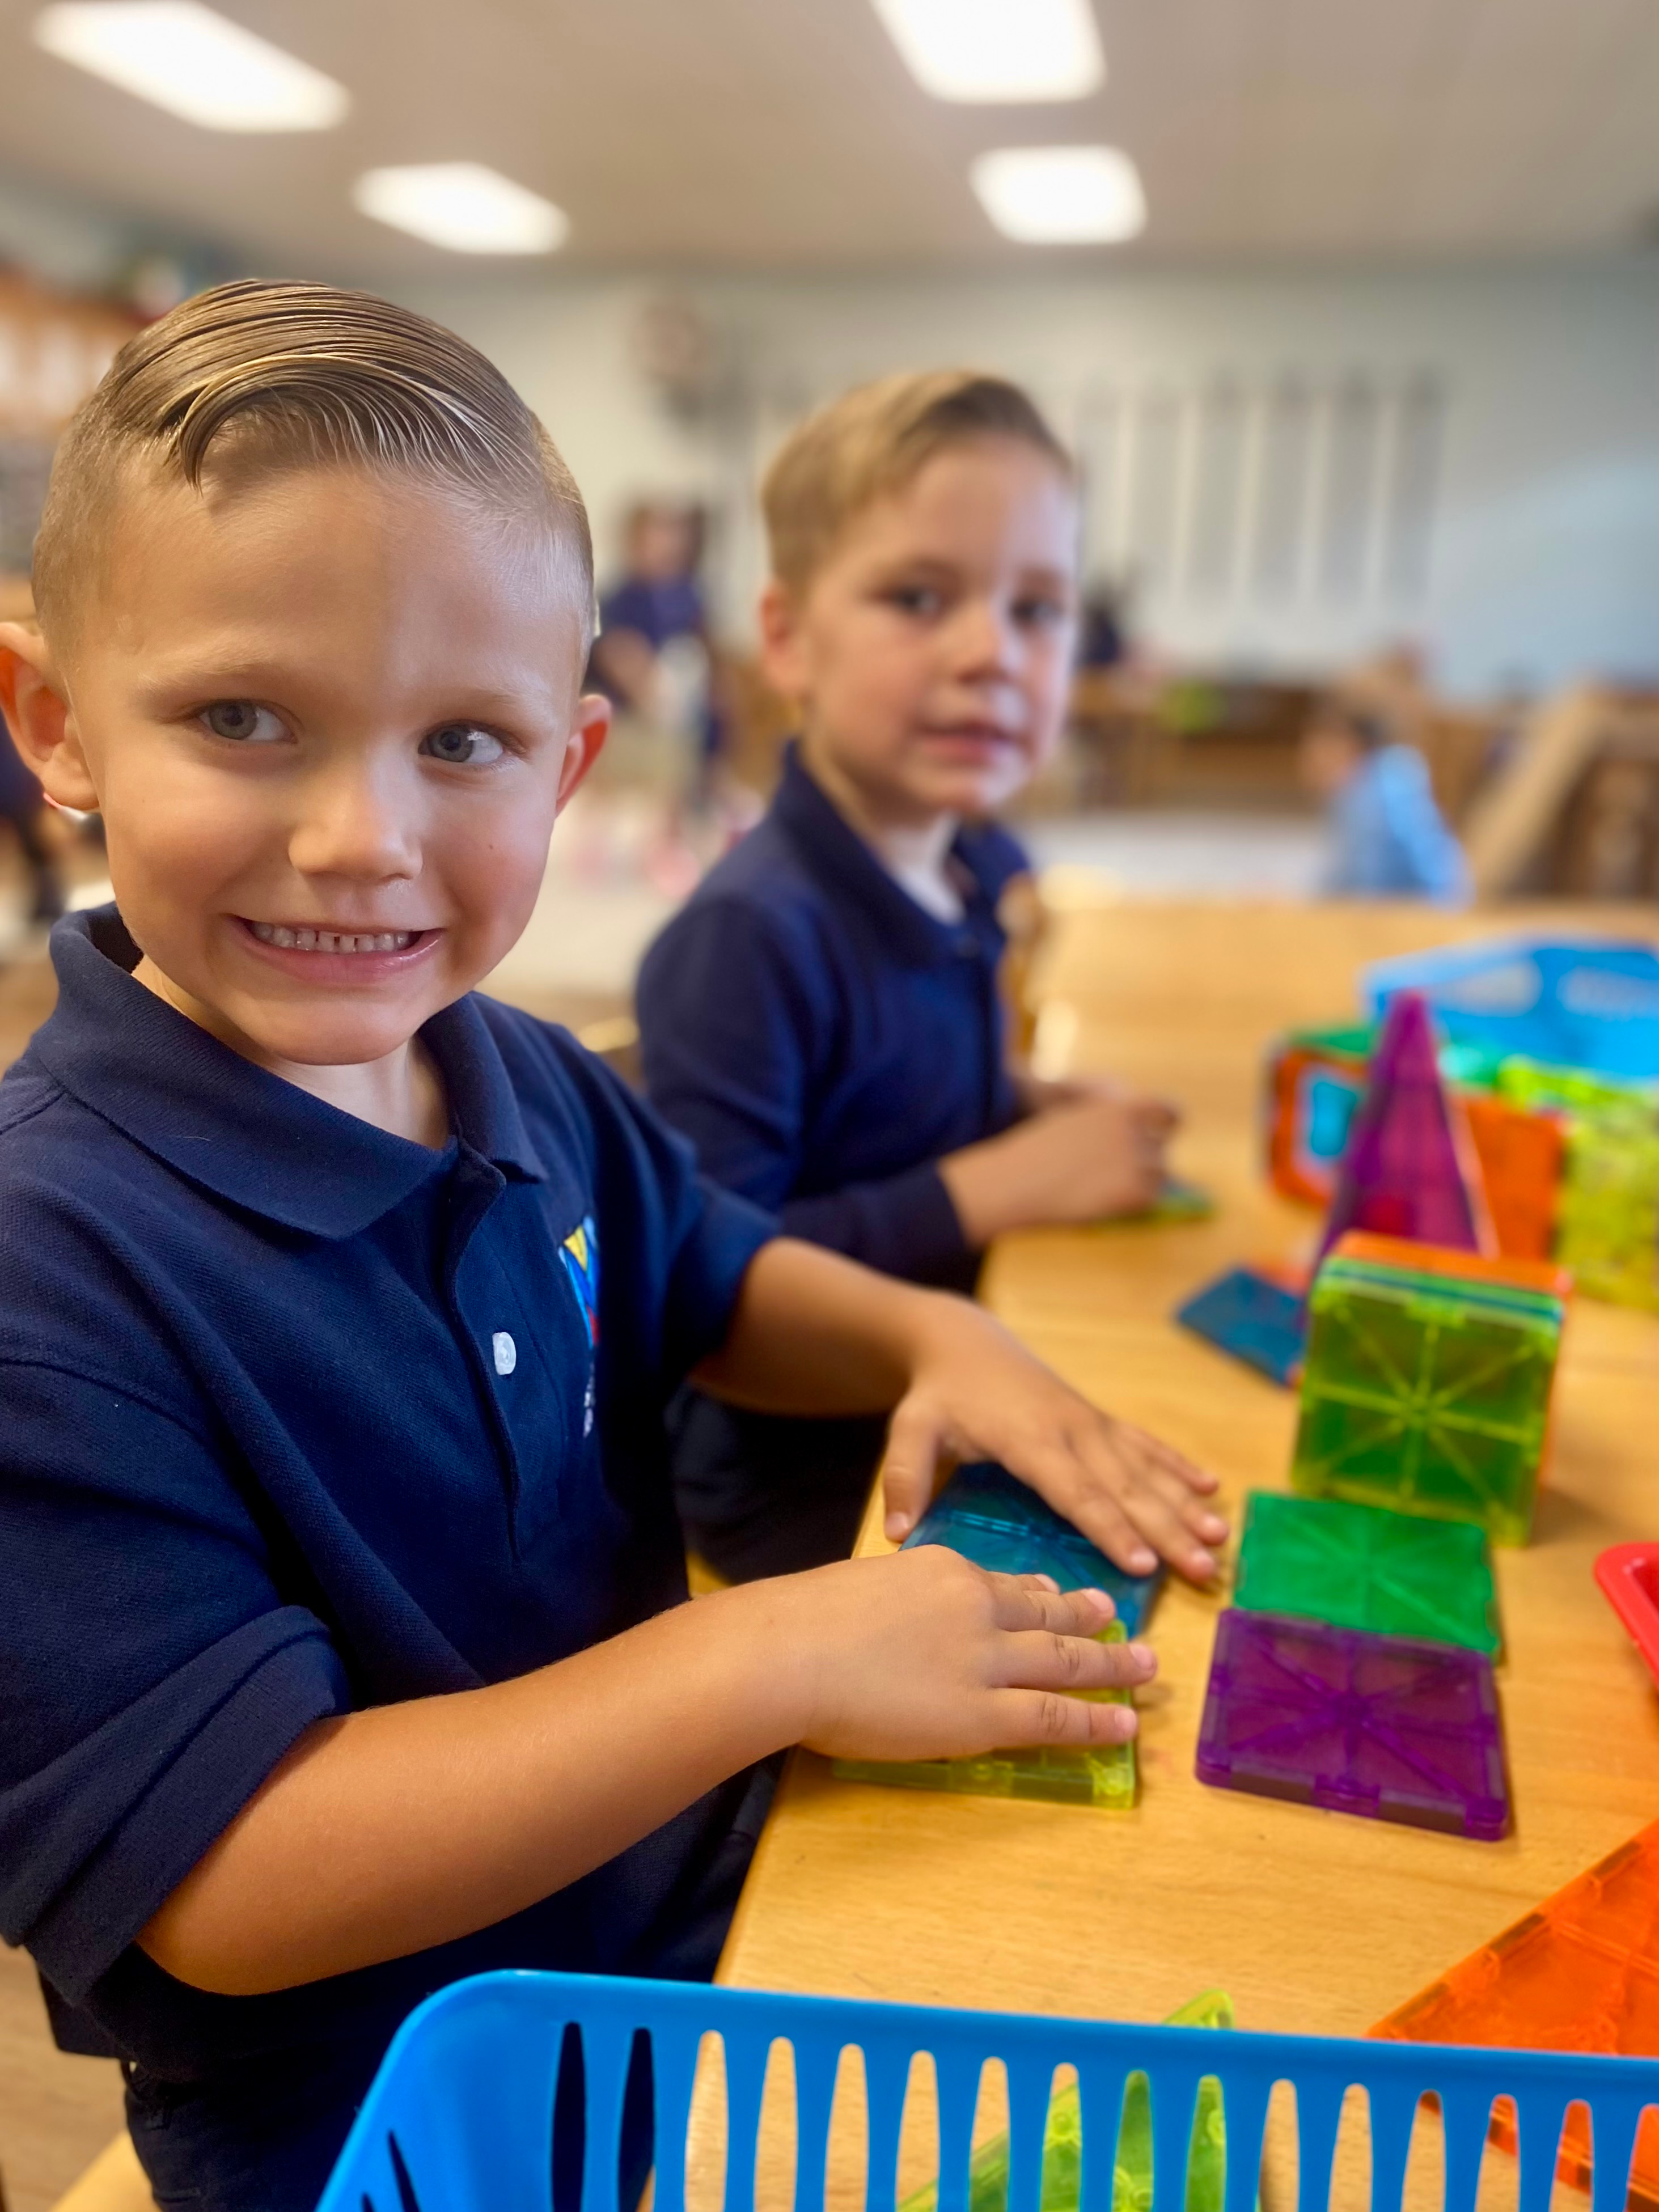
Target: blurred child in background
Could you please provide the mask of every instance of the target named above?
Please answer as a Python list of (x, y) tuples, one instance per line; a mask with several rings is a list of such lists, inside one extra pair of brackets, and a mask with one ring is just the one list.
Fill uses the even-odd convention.
[(1384, 710), (1332, 695), (1321, 704), (1303, 738), (1301, 760), (1304, 781), (1325, 803), (1332, 848), (1321, 889), (1334, 897), (1419, 897), (1448, 906), (1466, 902), (1471, 894), (1468, 871), (1462, 848), (1438, 810), (1423, 756), (1399, 740)]
[[(1000, 379), (951, 372), (894, 377), (847, 394), (798, 428), (773, 464), (762, 490), (773, 571), (760, 608), (766, 676), (799, 709), (800, 731), (768, 817), (713, 872), (647, 953), (638, 988), (643, 1066), (653, 1103), (696, 1143), (705, 1173), (780, 1214), (788, 1232), (916, 1282), (970, 1288), (983, 1248), (1004, 1231), (1141, 1210), (1158, 1194), (1173, 1109), (1099, 1079), (1062, 1086), (1037, 1082), (1010, 1063), (996, 975), (1006, 939), (999, 906), (1029, 868), (1016, 841), (989, 820), (1052, 756), (1064, 722), (1079, 630), (1079, 508), (1073, 465), (1026, 394)], [(802, 1423), (740, 1410), (690, 1391), (679, 1408), (676, 1490), (688, 1537), (717, 1570), (738, 1580), (844, 1556), (852, 1543), (881, 1443), (876, 1423)]]

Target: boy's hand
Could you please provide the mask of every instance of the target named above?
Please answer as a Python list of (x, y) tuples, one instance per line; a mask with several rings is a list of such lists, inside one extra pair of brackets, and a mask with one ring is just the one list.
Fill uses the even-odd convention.
[(1008, 1746), (1121, 1743), (1135, 1733), (1136, 1717), (1129, 1706), (1088, 1701), (1082, 1692), (1144, 1685), (1157, 1671), (1153, 1656), (1145, 1646), (1095, 1641), (1114, 1613), (1109, 1599), (1097, 1590), (1060, 1595), (1048, 1577), (989, 1574), (946, 1549), (932, 1546), (883, 1559), (853, 1560), (730, 1595), (751, 1603), (787, 1598), (777, 1626), (785, 1646), (800, 1655), (806, 1668), (804, 1743), (826, 1755), (891, 1760), (966, 1755)]
[(987, 1313), (964, 1301), (933, 1300), (908, 1390), (893, 1413), (882, 1471), (887, 1536), (896, 1542), (909, 1533), (935, 1492), (942, 1468), (983, 1458), (1000, 1461), (1078, 1527), (1127, 1572), (1150, 1572), (1160, 1554), (1194, 1582), (1208, 1580), (1217, 1568), (1212, 1547), (1225, 1540), (1228, 1525), (1205, 1501), (1217, 1484), (1174, 1448), (1097, 1410), (1024, 1349)]
[(949, 1155), (940, 1162), (940, 1173), (968, 1243), (979, 1249), (996, 1236), (1019, 1228), (1084, 1222), (1145, 1209), (1154, 1202), (1165, 1180), (1164, 1149), (1179, 1117), (1167, 1101), (1108, 1091), (1094, 1092), (1050, 1106), (1003, 1133)]

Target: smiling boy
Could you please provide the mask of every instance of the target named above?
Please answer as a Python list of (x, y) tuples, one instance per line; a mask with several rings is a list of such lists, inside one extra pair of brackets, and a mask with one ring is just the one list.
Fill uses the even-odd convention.
[[(768, 817), (716, 868), (647, 954), (638, 990), (643, 1064), (652, 1103), (696, 1145), (706, 1173), (780, 1215), (787, 1231), (912, 1281), (970, 1289), (983, 1248), (1000, 1232), (1139, 1210), (1158, 1193), (1172, 1109), (1104, 1081), (1040, 1082), (1010, 1062), (997, 970), (1006, 945), (1000, 901), (1029, 864), (1015, 840), (990, 819), (1050, 758), (1063, 729), (1076, 642), (1080, 516), (1073, 464), (1026, 392), (1000, 378), (947, 370), (893, 376), (842, 394), (785, 441), (762, 487), (773, 570), (759, 608), (765, 672), (799, 715), (799, 731)], [(879, 1424), (786, 1423), (689, 1393), (677, 1408), (676, 1482), (684, 1521), (703, 1556), (733, 1579), (800, 1568), (848, 1553), (881, 1446)]]
[(115, 905), (58, 925), (59, 1007), (0, 1089), (0, 1929), (34, 1954), (60, 2041), (124, 2059), (132, 2132), (159, 2199), (215, 2212), (300, 2212), (315, 2198), (388, 2038), (413, 2002), (460, 1974), (505, 1965), (696, 1975), (711, 1970), (781, 1746), (903, 1757), (1120, 1735), (1133, 1717), (1064, 1692), (1150, 1677), (1151, 1655), (1096, 1643), (1105, 1601), (986, 1574), (937, 1549), (834, 1567), (689, 1605), (662, 1446), (662, 1405), (684, 1376), (763, 1408), (894, 1414), (889, 1498), (913, 1516), (951, 1451), (1002, 1456), (1131, 1564), (1157, 1547), (1200, 1576), (1223, 1530), (1180, 1455), (1096, 1413), (968, 1305), (868, 1276), (696, 1178), (687, 1151), (562, 1033), (472, 994), (531, 912), (555, 818), (604, 739), (605, 703), (579, 696), (592, 593), (580, 498), (542, 429), (489, 365), (452, 335), (385, 303), (322, 288), (243, 283), (191, 301), (129, 345), (61, 447), (36, 556), (40, 627), (0, 629), (0, 704), (52, 796), (104, 814)]

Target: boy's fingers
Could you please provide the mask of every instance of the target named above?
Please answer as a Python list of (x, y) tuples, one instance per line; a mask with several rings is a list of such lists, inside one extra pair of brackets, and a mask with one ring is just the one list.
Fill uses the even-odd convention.
[(1050, 1745), (1117, 1744), (1129, 1741), (1137, 1733), (1138, 1718), (1132, 1706), (1093, 1701), (1054, 1691), (1007, 1689), (993, 1693), (996, 1744), (1011, 1747)]
[(909, 1534), (933, 1498), (943, 1440), (939, 1424), (920, 1408), (901, 1404), (890, 1423), (880, 1475), (884, 1511), (884, 1529), (889, 1541), (900, 1542)]
[(989, 1578), (994, 1587), (996, 1626), (1014, 1632), (1042, 1630), (1073, 1638), (1092, 1638), (1116, 1615), (1113, 1601), (1103, 1590), (1090, 1589), (1061, 1593), (1049, 1577), (1009, 1576), (993, 1572)]
[(1042, 1630), (1015, 1632), (1004, 1638), (998, 1656), (998, 1680), (1006, 1686), (1059, 1691), (1075, 1696), (1106, 1689), (1133, 1688), (1151, 1680), (1158, 1669), (1152, 1650), (1143, 1644), (1106, 1644), (1086, 1636), (1066, 1635)]

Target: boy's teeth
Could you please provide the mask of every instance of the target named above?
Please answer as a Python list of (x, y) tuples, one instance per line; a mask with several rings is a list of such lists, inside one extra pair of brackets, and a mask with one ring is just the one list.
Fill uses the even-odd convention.
[(411, 931), (348, 933), (254, 922), (250, 926), (258, 939), (280, 948), (343, 954), (395, 951), (407, 948), (417, 933)]

